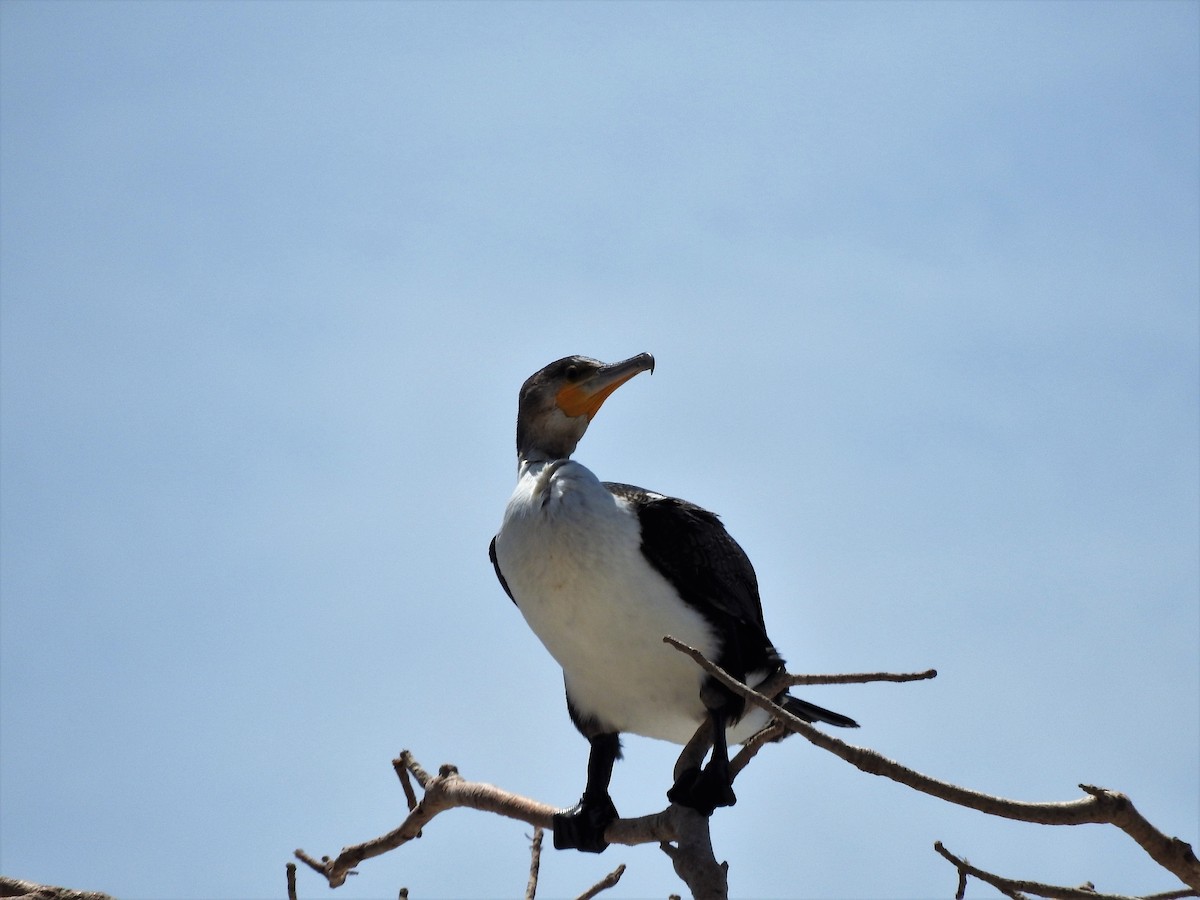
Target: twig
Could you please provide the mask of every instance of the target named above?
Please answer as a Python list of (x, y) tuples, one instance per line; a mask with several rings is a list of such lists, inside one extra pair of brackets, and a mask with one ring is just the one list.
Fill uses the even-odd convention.
[(398, 760), (405, 769), (411, 773), (413, 777), (424, 790), (433, 778), (414, 759), (409, 751), (403, 749)]
[[(781, 671), (755, 686), (754, 690), (765, 697), (776, 698), (791, 687), (800, 686), (843, 684), (857, 684), (877, 682), (910, 682), (937, 678), (937, 669), (928, 669), (920, 672), (910, 673), (890, 673), (886, 672), (830, 674), (797, 674)], [(675, 645), (679, 649), (683, 649), (672, 638), (666, 641)]]
[[(931, 679), (937, 676), (937, 669), (929, 669), (921, 672), (911, 673), (864, 673), (805, 675), (780, 672), (758, 685), (754, 690), (766, 697), (777, 697), (790, 687), (806, 685), (855, 684), (875, 682), (908, 682)], [(711, 722), (706, 718), (678, 758), (674, 773), (677, 780), (683, 770), (689, 767), (699, 767), (711, 745)], [(764, 744), (779, 739), (788, 729), (771, 725), (762, 731), (772, 731), (768, 736), (761, 732), (754, 735), (743, 744), (743, 748), (731, 762), (731, 772), (734, 777), (744, 768)]]
[(879, 682), (910, 682), (937, 678), (937, 669), (929, 669), (921, 672), (909, 673), (886, 673), (888, 672), (813, 675), (807, 674), (788, 674), (786, 678), (788, 686), (804, 686), (842, 684), (855, 684)]
[(707, 672), (727, 687), (767, 711), (787, 728), (867, 773), (884, 776), (926, 794), (991, 815), (1038, 824), (1059, 825), (1102, 823), (1112, 824), (1124, 831), (1153, 859), (1195, 891), (1200, 891), (1200, 863), (1190, 845), (1176, 837), (1167, 837), (1140, 814), (1127, 796), (1118, 792), (1087, 785), (1079, 785), (1088, 797), (1066, 802), (1032, 802), (1011, 800), (960, 787), (922, 774), (891, 760), (872, 750), (848, 744), (823, 732), (789, 713), (766, 696), (748, 687), (705, 658), (698, 650), (668, 636), (664, 641), (689, 656)]
[(295, 863), (290, 862), (286, 864), (287, 892), (288, 900), (298, 900), (296, 885), (296, 877), (297, 867)]
[(535, 827), (531, 843), (531, 857), (529, 877), (524, 900), (535, 900), (539, 876), (540, 860), (544, 830), (540, 827)]
[(302, 850), (298, 849), (295, 853), (296, 858), (303, 862), (318, 873), (325, 874), (326, 867), (329, 862), (329, 857), (322, 857), (322, 861), (317, 861)]
[(626, 868), (625, 864), (620, 864), (617, 868), (576, 898), (576, 900), (590, 900), (603, 891), (616, 885), (624, 873)]
[(730, 775), (732, 780), (740, 773), (766, 744), (779, 740), (783, 736), (787, 734), (787, 730), (779, 723), (773, 722), (754, 734), (743, 743), (742, 747), (730, 762)]
[(406, 800), (408, 810), (411, 812), (417, 807), (417, 801), (409, 774), (409, 770), (401, 756), (392, 760), (392, 765), (400, 781)]
[(956, 896), (961, 900), (968, 876), (976, 878), (992, 886), (1007, 896), (1029, 893), (1054, 900), (1152, 900), (1175, 900), (1197, 896), (1197, 892), (1189, 889), (1158, 894), (1140, 898), (1098, 892), (1090, 885), (1074, 888), (1024, 880), (1009, 879), (978, 868), (949, 852), (939, 840), (934, 845), (934, 849), (957, 868), (959, 875), (959, 892)]
[(961, 868), (958, 869), (958, 883), (955, 896), (955, 900), (965, 900), (965, 895), (968, 879), (968, 873)]

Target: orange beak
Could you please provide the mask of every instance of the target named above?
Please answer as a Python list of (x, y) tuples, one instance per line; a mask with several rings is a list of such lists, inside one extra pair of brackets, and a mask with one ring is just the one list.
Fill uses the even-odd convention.
[(573, 418), (585, 414), (590, 422), (608, 396), (624, 383), (643, 371), (653, 371), (654, 359), (649, 353), (643, 353), (626, 360), (603, 366), (588, 377), (567, 384), (559, 390), (556, 396), (557, 405), (567, 415)]

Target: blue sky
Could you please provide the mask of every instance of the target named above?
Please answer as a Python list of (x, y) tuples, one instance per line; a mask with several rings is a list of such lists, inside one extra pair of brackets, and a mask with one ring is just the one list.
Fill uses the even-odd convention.
[[(128, 900), (280, 897), (292, 849), (324, 854), (394, 827), (404, 807), (388, 763), (400, 749), (551, 803), (572, 804), (581, 789), (587, 748), (566, 719), (559, 673), (495, 582), (485, 551), (513, 482), (516, 389), (535, 368), (570, 352), (611, 360), (649, 350), (659, 366), (610, 398), (577, 454), (601, 476), (683, 496), (717, 511), (757, 565), (769, 630), (797, 672), (939, 669), (935, 683), (810, 689), (803, 695), (859, 719), (853, 739), (936, 776), (1024, 800), (1071, 800), (1081, 780), (1126, 791), (1161, 828), (1196, 844), (1200, 795), (1200, 226), (1200, 7), (1196, 3), (722, 4), (7, 3), (0, 6), (0, 870), (13, 876), (111, 892)], [(866, 776), (796, 739), (762, 753), (713, 827), (736, 897), (949, 897), (956, 881), (933, 841), (1003, 874), (1127, 893), (1172, 887), (1122, 834), (1095, 827), (1053, 830), (987, 819)], [(460, 811), (437, 821), (419, 843), (369, 864), (334, 897), (498, 897), (524, 889), (528, 827)], [(624, 861), (617, 897), (662, 897), (679, 888), (663, 854), (649, 847), (544, 859), (543, 897), (572, 896)], [(675, 750), (631, 737), (613, 783), (617, 807), (631, 816), (661, 808)], [(301, 897), (327, 892), (302, 872)]]

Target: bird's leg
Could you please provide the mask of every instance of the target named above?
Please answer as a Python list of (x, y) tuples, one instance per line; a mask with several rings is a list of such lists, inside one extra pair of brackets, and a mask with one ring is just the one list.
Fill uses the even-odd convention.
[(619, 735), (615, 733), (603, 733), (589, 738), (591, 746), (588, 763), (586, 787), (580, 801), (572, 808), (555, 814), (552, 818), (554, 845), (556, 849), (577, 849), (584, 852), (600, 853), (609, 845), (604, 838), (605, 828), (619, 816), (608, 792), (613, 766), (620, 753)]
[(676, 780), (689, 768), (699, 770), (712, 747), (712, 727), (708, 715), (700, 722), (690, 741), (686, 744), (677, 759), (673, 769), (673, 776)]
[(681, 773), (667, 794), (668, 799), (675, 803), (694, 809), (706, 816), (711, 814), (718, 807), (735, 805), (736, 801), (730, 773), (726, 729), (729, 716), (725, 705), (709, 709), (709, 720), (712, 726), (712, 754), (705, 768), (689, 767)]

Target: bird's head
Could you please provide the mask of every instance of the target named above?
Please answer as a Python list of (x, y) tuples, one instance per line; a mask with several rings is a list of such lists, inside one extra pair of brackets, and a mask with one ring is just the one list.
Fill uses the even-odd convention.
[(582, 356), (570, 356), (555, 361), (528, 378), (520, 390), (517, 426), (517, 450), (520, 460), (564, 459), (570, 456), (605, 399), (622, 384), (643, 371), (653, 371), (654, 359), (649, 353), (643, 353), (620, 362), (607, 364)]

